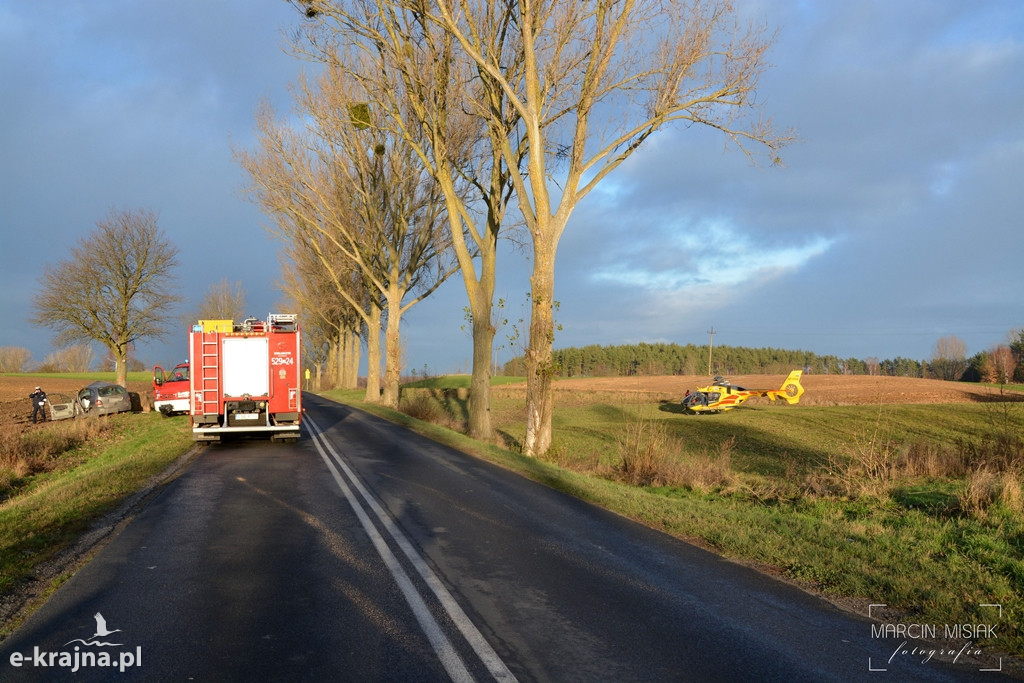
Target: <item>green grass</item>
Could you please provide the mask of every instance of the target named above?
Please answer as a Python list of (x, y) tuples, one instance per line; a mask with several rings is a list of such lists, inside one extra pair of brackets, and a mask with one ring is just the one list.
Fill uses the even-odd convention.
[[(0, 373), (4, 377), (23, 377), (44, 380), (49, 378), (60, 379), (76, 379), (89, 382), (94, 381), (115, 381), (117, 375), (112, 371), (91, 371), (89, 372), (68, 372), (46, 373)], [(136, 371), (126, 373), (128, 382), (152, 382), (152, 370)]]
[[(604, 395), (557, 393), (552, 451), (541, 461), (493, 445), (476, 442), (455, 431), (359, 401), (357, 397), (328, 394), (425, 432), (428, 436), (676, 536), (698, 542), (726, 556), (777, 570), (826, 594), (903, 608), (917, 623), (980, 623), (992, 620), (981, 604), (1003, 604), (1003, 619), (993, 646), (1024, 655), (1024, 638), (1015, 625), (1024, 623), (1024, 522), (1022, 494), (1024, 404), (837, 406), (751, 405), (715, 416), (681, 415), (677, 405)], [(492, 398), (491, 417), (505, 444), (523, 442), (523, 398), (503, 398), (499, 391)], [(624, 482), (628, 449), (645, 447), (668, 482), (638, 487)], [(418, 392), (445, 404), (451, 400), (444, 392)], [(1006, 439), (1014, 446), (1009, 455), (999, 449)]]
[(111, 421), (112, 429), (101, 437), (62, 456), (73, 462), (73, 467), (35, 475), (15, 496), (0, 503), (0, 594), (6, 592), (32, 574), (34, 567), (51, 558), (73, 542), (97, 519), (144, 486), (148, 479), (162, 470), (191, 447), (192, 439), (185, 420), (165, 418), (158, 413), (112, 415), (102, 419)]
[[(438, 377), (424, 379), (404, 384), (402, 388), (417, 389), (449, 389), (470, 388), (471, 375), (447, 375)], [(525, 377), (505, 376), (492, 376), (491, 381), (491, 386), (498, 386), (506, 384), (521, 383), (525, 382)]]

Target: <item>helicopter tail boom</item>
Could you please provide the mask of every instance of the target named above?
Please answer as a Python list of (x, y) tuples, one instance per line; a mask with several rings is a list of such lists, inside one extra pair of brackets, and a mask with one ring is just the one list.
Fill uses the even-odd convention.
[(802, 370), (794, 370), (789, 375), (779, 390), (768, 391), (763, 394), (773, 401), (777, 398), (781, 398), (785, 400), (790, 404), (797, 404), (805, 389), (801, 385)]

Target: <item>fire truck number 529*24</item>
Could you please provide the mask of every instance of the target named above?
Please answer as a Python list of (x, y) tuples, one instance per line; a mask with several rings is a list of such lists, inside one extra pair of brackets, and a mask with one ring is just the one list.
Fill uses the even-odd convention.
[(302, 412), (301, 393), (301, 333), (296, 314), (269, 314), (265, 321), (249, 318), (239, 323), (228, 320), (201, 320), (191, 328), (189, 335), (190, 360), (189, 405), (193, 434), (195, 441), (219, 441), (224, 434), (266, 434), (273, 440), (294, 441), (298, 439)]

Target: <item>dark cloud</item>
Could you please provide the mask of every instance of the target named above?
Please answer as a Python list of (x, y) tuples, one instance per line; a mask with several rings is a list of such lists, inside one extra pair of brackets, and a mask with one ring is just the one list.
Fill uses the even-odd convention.
[[(255, 3), (239, 0), (211, 3), (194, 0), (173, 3), (91, 2), (49, 2), (45, 12), (27, 3), (0, 3), (0, 87), (5, 93), (5, 106), (0, 108), (0, 179), (6, 196), (0, 215), (5, 232), (4, 318), (25, 321), (36, 278), (44, 267), (67, 257), (69, 248), (111, 209), (146, 207), (159, 213), (161, 227), (182, 252), (179, 285), (192, 306), (207, 287), (225, 277), (245, 283), (253, 313), (267, 313), (279, 297), (274, 285), (278, 270), (274, 245), (267, 239), (260, 214), (240, 196), (243, 176), (232, 160), (231, 144), (250, 145), (254, 108), (263, 97), (287, 104), (287, 87), (304, 65), (283, 52), (283, 32), (301, 20), (285, 2)], [(5, 327), (0, 345), (27, 346), (38, 362), (49, 350), (49, 333), (20, 324)], [(141, 354), (151, 361), (180, 355), (184, 341), (153, 345)]]
[[(1020, 172), (1024, 158), (1024, 8), (1017, 0), (966, 3), (920, 0), (815, 3), (786, 0), (748, 0), (736, 4), (741, 16), (780, 29), (758, 92), (766, 114), (801, 137), (783, 152), (784, 168), (755, 166), (713, 131), (676, 127), (656, 135), (577, 208), (559, 250), (556, 299), (560, 300), (558, 345), (650, 341), (705, 342), (710, 325), (720, 331), (715, 343), (782, 346), (855, 357), (927, 357), (939, 336), (957, 333), (974, 353), (1002, 340), (1011, 328), (1024, 326), (1021, 217), (1024, 211)], [(49, 333), (24, 324), (37, 274), (114, 207), (151, 207), (182, 252), (181, 291), (193, 304), (209, 285), (224, 278), (243, 281), (253, 314), (266, 313), (278, 299), (276, 246), (263, 229), (265, 220), (239, 193), (244, 180), (230, 149), (252, 145), (253, 110), (263, 97), (287, 109), (287, 85), (307, 66), (283, 51), (283, 35), (303, 21), (286, 2), (184, 0), (173, 3), (66, 0), (37, 5), (0, 0), (0, 187), (4, 242), (0, 294), (5, 319), (0, 344), (30, 347), (38, 361), (49, 351)], [(404, 320), (409, 367), (440, 370), (468, 369), (470, 338), (461, 328), (466, 296), (457, 275), (432, 299), (414, 308)], [(509, 248), (501, 257), (499, 290), (510, 322), (498, 336), (501, 359), (515, 352), (505, 337), (525, 312), (529, 254)], [(146, 360), (167, 361), (182, 351), (175, 343), (153, 346)]]

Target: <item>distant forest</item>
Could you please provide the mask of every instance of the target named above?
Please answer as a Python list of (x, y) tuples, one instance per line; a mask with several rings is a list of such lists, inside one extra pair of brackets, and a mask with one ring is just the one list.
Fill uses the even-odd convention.
[[(786, 374), (795, 369), (800, 369), (809, 374), (851, 374), (926, 377), (927, 362), (898, 357), (886, 360), (849, 358), (843, 359), (833, 355), (819, 355), (809, 351), (768, 348), (753, 348), (726, 346), (714, 346), (710, 353), (711, 369), (708, 373), (709, 347), (668, 343), (641, 343), (633, 345), (607, 346), (592, 345), (559, 349), (553, 352), (555, 377), (582, 377), (652, 375), (699, 375)], [(506, 374), (518, 375), (524, 372), (523, 357), (517, 357), (508, 362), (504, 369)]]
[[(968, 358), (962, 341), (953, 336), (940, 339), (931, 358), (921, 361), (900, 357), (882, 360), (872, 357), (861, 359), (822, 355), (800, 350), (715, 346), (710, 351), (709, 372), (709, 345), (664, 343), (609, 346), (592, 345), (553, 350), (552, 372), (558, 377), (640, 376), (647, 375), (699, 375), (786, 374), (798, 368), (809, 374), (846, 374), (933, 378), (974, 382), (1006, 383), (1011, 381), (1024, 382), (1024, 329), (1011, 331), (1009, 344), (1001, 344)], [(506, 375), (525, 375), (525, 363), (521, 356), (507, 362), (503, 369)]]

